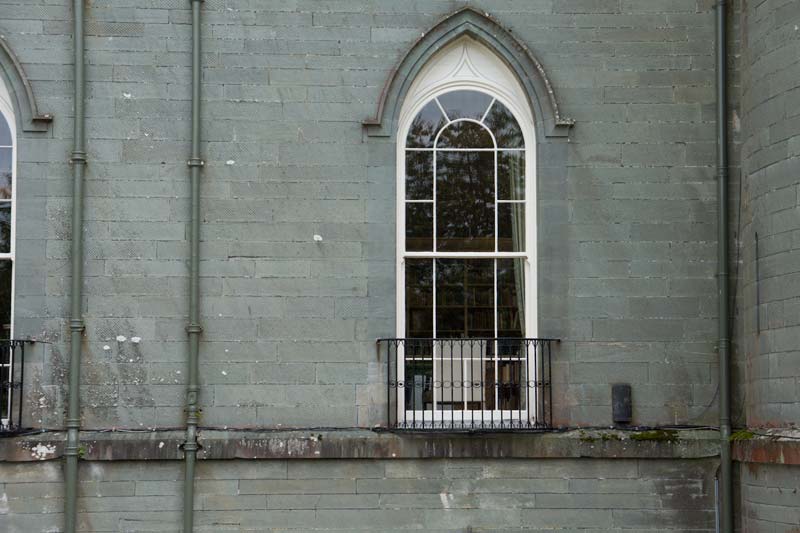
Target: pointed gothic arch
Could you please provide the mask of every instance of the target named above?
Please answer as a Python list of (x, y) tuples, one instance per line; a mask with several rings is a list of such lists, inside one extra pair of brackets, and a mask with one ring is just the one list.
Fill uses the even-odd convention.
[(382, 91), (375, 116), (363, 122), (369, 136), (390, 137), (396, 130), (400, 111), (408, 91), (420, 71), (437, 52), (462, 37), (471, 37), (488, 47), (501, 58), (514, 73), (524, 89), (530, 106), (534, 113), (536, 126), (543, 137), (566, 137), (574, 121), (562, 115), (552, 86), (543, 67), (526, 46), (490, 16), (471, 7), (465, 7), (448, 16), (418, 39), (393, 70)]
[(30, 82), (27, 77), (21, 64), (4, 38), (0, 35), (0, 77), (8, 91), (12, 104), (15, 108), (18, 126), (22, 131), (31, 132), (39, 132), (46, 131), (53, 119), (52, 114), (41, 113), (38, 109)]

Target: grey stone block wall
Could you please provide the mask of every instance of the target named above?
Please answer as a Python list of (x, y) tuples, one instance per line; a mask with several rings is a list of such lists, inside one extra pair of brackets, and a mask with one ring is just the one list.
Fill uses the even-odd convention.
[(741, 488), (741, 530), (754, 533), (779, 532), (795, 532), (800, 525), (800, 466), (748, 463), (740, 466)]
[[(263, 461), (205, 461), (198, 464), (195, 525), (197, 531), (322, 531), (335, 532), (364, 531), (498, 532), (543, 530), (578, 531), (714, 531), (713, 490), (714, 460), (581, 460), (515, 460)], [(78, 521), (81, 532), (178, 532), (180, 522), (182, 471), (179, 463), (154, 461), (146, 463), (130, 462), (82, 462)], [(57, 530), (61, 518), (62, 496), (61, 469), (55, 461), (29, 464), (0, 464), (0, 528), (9, 533), (32, 533)]]
[[(397, 2), (385, 0), (293, 1), (216, 0), (203, 2), (203, 100), (205, 168), (203, 172), (201, 397), (204, 425), (370, 426), (384, 421), (382, 362), (375, 356), (374, 338), (394, 334), (394, 144), (364, 137), (360, 121), (371, 116), (389, 71), (415, 39), (440, 18), (466, 4), (460, 1)], [(712, 423), (716, 368), (715, 225), (713, 90), (713, 18), (710, 1), (484, 0), (471, 3), (509, 28), (541, 60), (551, 77), (563, 112), (577, 121), (569, 139), (539, 147), (540, 334), (564, 339), (554, 358), (556, 424), (610, 424), (610, 381), (632, 383), (635, 424)], [(96, 0), (87, 5), (88, 148), (83, 419), (86, 427), (180, 426), (185, 385), (189, 115), (189, 2), (182, 1)], [(0, 28), (24, 65), (42, 109), (57, 116), (51, 132), (31, 136), (20, 145), (19, 251), (16, 332), (49, 339), (29, 362), (31, 424), (57, 428), (62, 422), (67, 331), (71, 115), (71, 15), (68, 1), (0, 0)]]
[[(746, 425), (791, 426), (800, 423), (800, 279), (800, 128), (800, 7), (794, 2), (768, 0), (760, 3), (746, 2), (742, 15), (742, 157), (743, 191), (738, 319), (744, 402), (747, 408)], [(756, 232), (758, 236), (758, 258), (755, 243)]]

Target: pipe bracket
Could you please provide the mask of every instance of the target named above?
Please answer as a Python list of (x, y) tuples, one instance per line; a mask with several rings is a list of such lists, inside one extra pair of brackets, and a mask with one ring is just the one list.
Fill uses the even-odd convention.
[(187, 161), (187, 165), (190, 167), (204, 167), (205, 163), (204, 159), (198, 158), (192, 158)]
[(73, 319), (71, 320), (70, 321), (70, 331), (75, 332), (81, 332), (85, 331), (85, 326), (84, 322), (80, 319)]
[(86, 152), (80, 151), (73, 151), (69, 160), (69, 164), (73, 164), (77, 163), (82, 164), (86, 164), (87, 160), (87, 156)]
[(203, 331), (203, 327), (199, 324), (194, 323), (187, 325), (186, 330), (189, 334), (201, 334)]

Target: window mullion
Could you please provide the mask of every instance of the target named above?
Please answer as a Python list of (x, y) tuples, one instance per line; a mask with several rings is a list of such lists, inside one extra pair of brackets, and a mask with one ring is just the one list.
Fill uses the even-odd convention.
[(433, 177), (432, 182), (433, 195), (432, 199), (433, 207), (432, 205), (433, 217), (433, 234), (432, 238), (433, 248), (433, 252), (436, 252), (438, 248), (437, 237), (437, 183), (438, 179), (437, 172), (437, 151), (434, 146), (433, 153)]

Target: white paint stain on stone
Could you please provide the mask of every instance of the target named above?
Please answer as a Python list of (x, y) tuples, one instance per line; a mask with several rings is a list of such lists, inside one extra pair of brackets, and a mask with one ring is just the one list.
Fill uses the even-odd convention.
[(321, 235), (317, 234), (316, 233), (313, 237), (313, 240), (316, 242), (321, 242), (323, 241), (323, 237)]
[(103, 348), (104, 351), (108, 351), (112, 348), (108, 345), (104, 345)]
[(46, 445), (39, 442), (36, 446), (31, 449), (31, 455), (35, 458), (41, 460), (47, 459), (49, 455), (55, 454), (56, 449), (55, 445)]
[(133, 337), (131, 337), (131, 342), (135, 344), (137, 344), (141, 342), (141, 337), (135, 336)]
[(440, 500), (444, 509), (449, 509), (450, 505), (449, 504), (448, 495), (444, 492), (443, 492), (439, 494)]
[(116, 341), (119, 342), (125, 342), (127, 339), (127, 337), (123, 335), (119, 335), (116, 337)]

